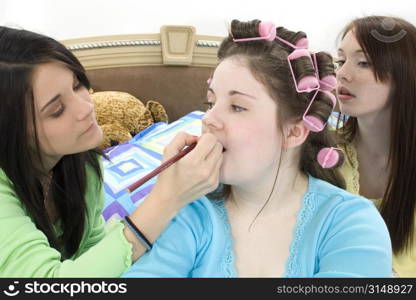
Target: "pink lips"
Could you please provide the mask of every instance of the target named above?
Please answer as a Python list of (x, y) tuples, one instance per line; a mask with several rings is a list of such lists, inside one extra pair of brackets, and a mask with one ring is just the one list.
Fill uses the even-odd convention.
[(345, 101), (349, 100), (355, 97), (355, 95), (350, 92), (347, 88), (341, 86), (337, 88), (337, 95), (340, 100)]

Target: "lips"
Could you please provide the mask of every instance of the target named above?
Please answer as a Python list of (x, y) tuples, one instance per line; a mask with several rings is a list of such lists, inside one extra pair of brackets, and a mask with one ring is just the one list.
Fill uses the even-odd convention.
[(355, 95), (350, 92), (347, 88), (343, 87), (340, 87), (337, 89), (338, 95), (348, 96), (355, 97)]
[(223, 148), (222, 147), (222, 152), (223, 154), (226, 150), (226, 148), (224, 144), (220, 142), (220, 144), (221, 144)]

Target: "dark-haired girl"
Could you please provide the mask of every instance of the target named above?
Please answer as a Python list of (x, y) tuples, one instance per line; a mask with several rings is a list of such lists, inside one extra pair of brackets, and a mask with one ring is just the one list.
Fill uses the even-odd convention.
[(205, 134), (198, 139), (184, 133), (179, 135), (166, 147), (164, 159), (170, 158), (184, 147), (198, 140), (198, 144), (193, 151), (161, 174), (154, 188), (140, 207), (129, 216), (133, 225), (116, 221), (106, 226), (101, 214), (104, 203), (103, 178), (100, 153), (96, 149), (101, 143), (103, 133), (97, 125), (93, 104), (88, 91), (89, 83), (82, 66), (72, 53), (56, 40), (29, 31), (0, 27), (0, 256), (0, 277), (118, 277), (147, 249), (182, 206), (215, 189), (218, 185), (220, 167), (222, 159), (222, 146), (213, 134)]
[(353, 20), (343, 31), (338, 51), (337, 90), (341, 111), (350, 117), (344, 126), (338, 126), (339, 146), (344, 149), (346, 154), (345, 165), (340, 169), (346, 181), (347, 190), (373, 200), (383, 217), (391, 236), (393, 252), (393, 268), (400, 277), (416, 277), (416, 238), (415, 234), (416, 174), (416, 27), (403, 19), (380, 16), (371, 16)]

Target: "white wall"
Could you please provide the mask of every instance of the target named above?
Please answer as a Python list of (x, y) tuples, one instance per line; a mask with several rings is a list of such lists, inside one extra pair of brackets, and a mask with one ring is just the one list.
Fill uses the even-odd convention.
[(0, 25), (16, 26), (46, 34), (58, 39), (65, 39), (90, 36), (132, 33), (158, 33), (161, 25), (170, 24), (176, 24), (195, 25), (198, 34), (223, 35), (227, 34), (226, 23), (235, 18), (242, 20), (259, 19), (272, 21), (291, 30), (301, 30), (307, 32), (312, 50), (326, 50), (334, 53), (336, 37), (345, 24), (353, 18), (373, 14), (379, 14), (391, 16), (400, 16), (416, 25), (416, 2), (412, 0), (340, 0), (331, 2), (327, 0), (262, 0), (212, 0), (208, 1), (186, 0), (169, 1), (165, 0), (70, 0), (66, 1), (58, 0), (0, 0)]

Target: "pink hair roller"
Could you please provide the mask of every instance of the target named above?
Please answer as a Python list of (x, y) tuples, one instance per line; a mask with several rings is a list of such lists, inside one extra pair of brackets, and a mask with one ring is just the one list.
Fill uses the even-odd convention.
[(301, 48), (307, 49), (309, 47), (309, 43), (307, 38), (302, 38), (297, 42), (296, 43), (296, 47)]
[(320, 89), (322, 90), (331, 91), (335, 89), (336, 85), (336, 79), (334, 75), (327, 75), (319, 80), (320, 85)]
[(245, 38), (237, 39), (233, 39), (234, 42), (241, 42), (250, 41), (263, 40), (272, 41), (275, 39), (279, 40), (284, 43), (295, 49), (303, 48), (302, 49), (308, 48), (309, 44), (308, 40), (306, 38), (302, 38), (294, 45), (291, 43), (283, 39), (276, 35), (276, 28), (275, 24), (269, 21), (261, 21), (258, 26), (259, 35), (261, 36), (257, 37)]
[(260, 36), (269, 41), (273, 41), (276, 37), (276, 26), (271, 22), (267, 21), (263, 21), (259, 24), (259, 28), (258, 28)]
[(326, 124), (322, 120), (317, 117), (313, 115), (309, 115), (308, 112), (319, 91), (323, 93), (331, 100), (332, 104), (332, 110), (333, 110), (336, 104), (336, 97), (330, 92), (323, 90), (317, 90), (304, 113), (303, 118), (304, 124), (310, 131), (314, 132), (318, 132), (323, 130)]
[(306, 49), (297, 49), (292, 52), (292, 53), (288, 55), (288, 61), (290, 70), (292, 74), (292, 76), (295, 82), (295, 87), (297, 92), (299, 93), (306, 92), (310, 92), (314, 90), (316, 90), (320, 87), (319, 82), (319, 81), (316, 75), (315, 76), (311, 75), (303, 77), (299, 82), (296, 82), (295, 77), (295, 75), (291, 64), (291, 60), (293, 60), (297, 59), (301, 57), (306, 57), (310, 59), (312, 65), (314, 65), (309, 51)]
[(244, 38), (238, 39), (233, 39), (234, 42), (255, 41), (258, 40), (262, 40), (273, 41), (276, 37), (276, 26), (271, 22), (265, 21), (261, 21), (258, 27), (259, 35), (259, 37)]
[(339, 149), (332, 147), (329, 148), (327, 147), (320, 150), (317, 156), (318, 163), (320, 164), (322, 168), (331, 168), (335, 166), (338, 163), (339, 159), (339, 154), (337, 150)]

